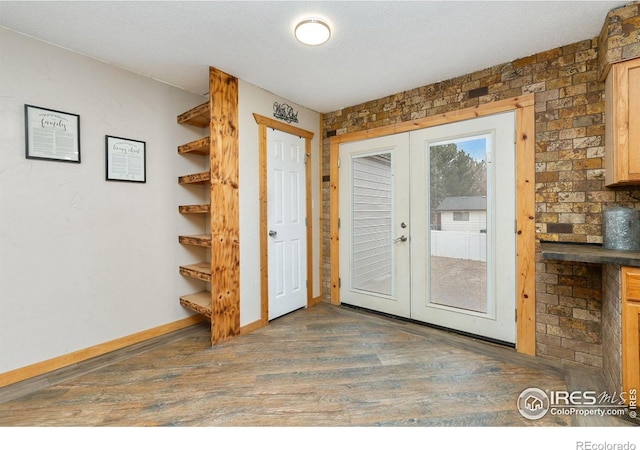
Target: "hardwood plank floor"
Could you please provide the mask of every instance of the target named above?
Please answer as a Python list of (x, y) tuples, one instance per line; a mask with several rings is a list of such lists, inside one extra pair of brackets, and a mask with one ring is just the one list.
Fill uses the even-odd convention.
[[(587, 377), (576, 376), (580, 369), (564, 367), (547, 360), (518, 354), (514, 350), (451, 333), (343, 307), (323, 304), (300, 310), (271, 322), (269, 326), (210, 348), (208, 325), (197, 325), (163, 338), (108, 355), (87, 364), (83, 374), (74, 373), (74, 367), (31, 381), (32, 393), (28, 385), (9, 387), (0, 390), (0, 426), (425, 426), (543, 426), (590, 425), (569, 416), (546, 416), (536, 422), (523, 418), (516, 409), (516, 399), (525, 388), (534, 387), (553, 390), (580, 388), (567, 385), (567, 380), (597, 380), (597, 374), (589, 373)], [(597, 425), (631, 425), (623, 419), (608, 418)]]

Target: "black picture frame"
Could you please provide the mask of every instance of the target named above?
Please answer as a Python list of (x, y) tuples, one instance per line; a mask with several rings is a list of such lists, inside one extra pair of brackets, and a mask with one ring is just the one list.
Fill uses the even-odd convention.
[(105, 176), (107, 181), (120, 181), (140, 183), (146, 183), (146, 142), (138, 140), (107, 135), (105, 137)]
[(27, 159), (33, 159), (77, 163), (81, 163), (80, 138), (80, 115), (32, 105), (24, 104), (25, 122), (25, 155)]

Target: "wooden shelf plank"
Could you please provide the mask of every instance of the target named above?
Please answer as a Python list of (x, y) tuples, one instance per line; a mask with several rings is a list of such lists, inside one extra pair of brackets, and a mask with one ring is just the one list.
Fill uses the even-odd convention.
[(204, 155), (209, 155), (210, 151), (210, 137), (205, 137), (182, 145), (178, 147), (178, 154), (185, 154), (192, 153)]
[(198, 313), (210, 319), (211, 319), (211, 313), (212, 309), (211, 304), (211, 293), (207, 291), (203, 291), (193, 294), (185, 295), (180, 297), (180, 304), (185, 307)]
[(179, 271), (182, 275), (197, 279), (208, 282), (212, 281), (211, 280), (211, 268), (209, 262), (203, 262), (199, 263), (193, 264), (188, 265), (180, 266)]
[(211, 248), (211, 235), (202, 234), (198, 235), (180, 236), (178, 238), (180, 244)]
[(179, 205), (179, 212), (182, 214), (205, 214), (210, 212), (210, 204), (201, 204), (199, 205)]
[(177, 122), (181, 124), (197, 126), (203, 128), (208, 127), (210, 122), (209, 101), (202, 104), (185, 112), (177, 117)]
[(178, 183), (182, 185), (191, 184), (205, 184), (210, 183), (210, 172), (201, 172), (203, 173), (192, 174), (180, 176), (178, 179)]

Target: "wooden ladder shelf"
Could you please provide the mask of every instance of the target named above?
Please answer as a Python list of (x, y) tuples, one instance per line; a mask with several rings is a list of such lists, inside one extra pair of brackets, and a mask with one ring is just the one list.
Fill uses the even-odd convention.
[[(179, 301), (182, 306), (207, 318), (211, 325), (211, 344), (215, 345), (240, 334), (239, 278), (238, 153), (238, 79), (214, 68), (209, 68), (209, 100), (176, 117), (178, 124), (209, 129), (209, 135), (178, 146), (178, 155), (200, 155), (209, 159), (209, 171), (185, 175), (178, 177), (178, 185), (201, 185), (208, 189), (209, 204), (179, 205), (179, 214), (199, 214), (208, 216), (208, 225), (202, 234), (178, 236), (179, 244), (203, 248), (207, 254), (203, 261), (179, 266), (180, 275), (195, 279), (205, 284), (205, 289), (199, 292), (182, 296)], [(215, 233), (216, 239), (211, 238)]]

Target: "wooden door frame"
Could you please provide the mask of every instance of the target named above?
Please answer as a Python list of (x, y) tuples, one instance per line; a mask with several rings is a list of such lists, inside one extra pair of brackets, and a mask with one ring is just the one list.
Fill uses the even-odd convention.
[(331, 304), (340, 305), (339, 255), (339, 144), (417, 130), (509, 111), (515, 111), (516, 210), (516, 348), (518, 352), (535, 356), (535, 127), (534, 94), (529, 95), (502, 100), (438, 115), (392, 125), (335, 136), (329, 139), (330, 149), (330, 250), (331, 272)]
[(305, 139), (305, 151), (306, 229), (307, 289), (307, 307), (312, 306), (313, 302), (313, 274), (312, 219), (311, 164), (311, 142), (315, 133), (254, 113), (254, 118), (259, 127), (259, 192), (260, 212), (259, 216), (260, 224), (259, 228), (260, 238), (260, 270), (261, 324), (265, 325), (269, 323), (268, 314), (269, 287), (268, 282), (268, 245), (267, 236), (268, 232), (267, 163), (267, 127)]

